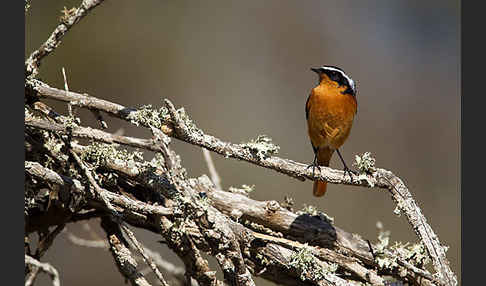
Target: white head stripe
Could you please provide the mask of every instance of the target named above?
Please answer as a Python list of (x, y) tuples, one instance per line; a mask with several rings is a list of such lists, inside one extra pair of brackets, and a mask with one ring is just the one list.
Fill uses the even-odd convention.
[(354, 81), (341, 70), (333, 67), (326, 66), (322, 66), (321, 68), (327, 70), (335, 71), (338, 72), (344, 77), (348, 80), (348, 82), (353, 90), (356, 90)]

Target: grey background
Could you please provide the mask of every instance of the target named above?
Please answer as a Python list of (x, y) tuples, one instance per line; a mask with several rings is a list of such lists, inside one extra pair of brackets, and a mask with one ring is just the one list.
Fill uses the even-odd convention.
[[(163, 98), (169, 98), (177, 106), (183, 106), (201, 129), (224, 140), (239, 143), (266, 133), (281, 147), (280, 156), (301, 162), (310, 162), (313, 156), (306, 130), (304, 106), (309, 91), (316, 83), (316, 77), (308, 68), (325, 64), (339, 66), (357, 82), (358, 113), (350, 136), (341, 151), (350, 165), (355, 154), (371, 151), (379, 166), (391, 170), (405, 181), (443, 244), (450, 246), (448, 254), (453, 270), (460, 276), (461, 251), (460, 188), (460, 62), (459, 1), (164, 1), (160, 0), (132, 1), (105, 1), (71, 30), (58, 49), (43, 62), (40, 77), (52, 86), (63, 88), (61, 68), (66, 68), (70, 89), (131, 106), (146, 104), (160, 106)], [(294, 198), (296, 209), (310, 203), (335, 218), (336, 225), (375, 241), (377, 236), (376, 222), (380, 220), (391, 233), (391, 240), (416, 242), (416, 237), (405, 218), (393, 215), (394, 204), (386, 192), (347, 186), (329, 185), (327, 195), (318, 199), (312, 196), (312, 181), (301, 182), (269, 170), (213, 155), (224, 186), (256, 185), (251, 197), (261, 200), (282, 200), (286, 194)], [(71, 246), (63, 233), (43, 258), (59, 269), (63, 285), (118, 285), (123, 282), (108, 251)], [(80, 1), (33, 1), (26, 17), (26, 57), (46, 39), (56, 26), (63, 7), (79, 6)], [(175, 140), (173, 144), (191, 176), (198, 176), (207, 172), (200, 148)], [(181, 263), (165, 246), (156, 243), (157, 236), (144, 231), (136, 231), (145, 243), (175, 263)], [(132, 127), (118, 120), (107, 118), (111, 132), (124, 126), (125, 135), (149, 137), (148, 131)], [(68, 230), (86, 238), (92, 238), (80, 225), (68, 225)], [(79, 111), (84, 124), (97, 126), (89, 112)], [(342, 169), (338, 156), (331, 160), (331, 167)], [(103, 237), (97, 221), (92, 221), (93, 230)], [(49, 285), (48, 278), (41, 277), (38, 285)], [(53, 104), (60, 111), (66, 113), (66, 105)], [(259, 286), (269, 283), (257, 278)]]

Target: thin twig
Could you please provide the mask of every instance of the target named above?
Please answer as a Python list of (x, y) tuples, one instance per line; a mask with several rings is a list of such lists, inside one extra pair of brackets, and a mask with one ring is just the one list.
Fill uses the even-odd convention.
[(100, 124), (102, 129), (107, 129), (108, 127), (107, 123), (106, 122), (103, 118), (100, 111), (96, 110), (92, 110), (92, 113), (97, 120)]
[[(184, 276), (184, 268), (176, 266), (167, 260), (163, 259), (159, 253), (148, 248), (144, 247), (143, 249), (147, 256), (149, 256), (157, 266), (161, 267), (164, 271), (183, 283), (185, 279)], [(106, 241), (101, 239), (93, 240), (81, 238), (74, 234), (66, 230), (66, 235), (68, 240), (75, 245), (83, 247), (108, 249), (110, 245)], [(153, 271), (149, 265), (148, 271)], [(142, 271), (145, 276), (146, 273)]]
[[(138, 212), (143, 214), (168, 215), (172, 215), (173, 213), (172, 209), (161, 206), (148, 204), (144, 202), (136, 200), (104, 190), (98, 186), (99, 187), (98, 191), (101, 195), (98, 196), (99, 200), (107, 206), (109, 205), (104, 201), (106, 200), (113, 209), (112, 203), (121, 207), (126, 211)], [(35, 162), (25, 161), (25, 168), (28, 173), (39, 178), (45, 179), (46, 181), (70, 188), (74, 188), (79, 192), (84, 192), (84, 188), (80, 187), (81, 183), (74, 179), (60, 175), (53, 171), (40, 165), (39, 163)]]
[(220, 176), (219, 175), (216, 170), (214, 163), (211, 157), (210, 152), (206, 149), (202, 148), (202, 151), (208, 168), (211, 179), (214, 184), (218, 189), (222, 189)]
[(86, 212), (81, 212), (73, 214), (70, 219), (71, 222), (85, 221), (88, 220), (95, 218), (99, 218), (100, 216), (104, 214), (104, 212), (97, 210), (94, 210)]
[(79, 166), (82, 170), (95, 190), (97, 194), (101, 199), (107, 208), (112, 214), (113, 215), (117, 217), (119, 214), (110, 202), (108, 198), (107, 199), (107, 194), (108, 192), (101, 188), (96, 181), (92, 175), (91, 172), (85, 165), (79, 157), (74, 151), (70, 150), (70, 153), (78, 164)]
[(34, 283), (40, 270), (39, 267), (33, 266), (31, 266), (31, 268), (30, 272), (26, 275), (25, 284), (24, 286), (32, 286)]
[(137, 270), (137, 262), (133, 257), (131, 252), (127, 246), (118, 223), (114, 222), (108, 217), (102, 217), (101, 227), (105, 230), (110, 247), (111, 252), (120, 272), (126, 279), (130, 281), (133, 286), (149, 286), (150, 284), (143, 275), (140, 271)]
[(144, 246), (144, 250), (148, 256), (152, 258), (155, 264), (156, 264), (160, 267), (167, 273), (171, 275), (181, 281), (185, 280), (184, 279), (184, 272), (185, 272), (184, 268), (175, 266), (175, 265), (168, 261), (162, 258), (162, 256), (157, 252), (150, 249)]
[[(69, 89), (66, 75), (64, 66), (63, 68), (62, 66), (62, 71), (64, 82), (64, 86), (66, 93), (69, 92)], [(70, 117), (74, 117), (73, 110), (73, 108), (71, 104), (69, 103), (67, 103), (68, 109), (68, 113)]]
[(39, 73), (39, 68), (41, 64), (42, 59), (54, 51), (60, 43), (64, 35), (77, 23), (84, 17), (94, 8), (103, 2), (103, 0), (83, 0), (82, 4), (77, 9), (73, 10), (69, 10), (62, 11), (66, 14), (62, 18), (61, 22), (52, 33), (48, 39), (36, 50), (32, 53), (26, 61), (25, 65), (27, 76), (34, 77)]
[[(100, 124), (102, 129), (106, 129), (108, 128), (107, 124), (104, 120), (99, 110), (91, 110), (91, 112)], [(69, 92), (69, 88), (67, 83), (67, 79), (64, 67), (63, 66), (62, 70), (64, 81), (64, 85), (66, 93)], [(74, 112), (73, 114), (74, 109), (71, 104), (72, 103), (67, 103), (68, 105), (68, 113), (70, 117), (74, 117)]]
[(158, 279), (164, 286), (168, 286), (168, 285), (164, 278), (162, 274), (157, 267), (153, 260), (145, 251), (145, 249), (142, 244), (138, 241), (133, 233), (126, 225), (122, 224), (121, 223), (121, 228), (127, 235), (129, 239), (133, 244), (139, 253), (140, 253), (144, 260), (147, 264), (152, 270), (155, 274)]
[(30, 256), (26, 255), (25, 256), (25, 263), (29, 265), (33, 266), (46, 273), (51, 277), (53, 285), (56, 286), (60, 286), (60, 282), (59, 275), (58, 271), (50, 264), (48, 263), (43, 263), (37, 260)]
[(84, 239), (77, 236), (70, 232), (66, 232), (67, 239), (72, 243), (79, 246), (94, 248), (103, 248), (105, 249), (109, 247), (109, 244), (104, 240), (94, 240)]
[(45, 237), (43, 237), (39, 243), (38, 247), (36, 251), (35, 256), (37, 259), (41, 258), (50, 247), (52, 244), (56, 236), (64, 229), (65, 225), (65, 223), (58, 225), (53, 231), (48, 233)]

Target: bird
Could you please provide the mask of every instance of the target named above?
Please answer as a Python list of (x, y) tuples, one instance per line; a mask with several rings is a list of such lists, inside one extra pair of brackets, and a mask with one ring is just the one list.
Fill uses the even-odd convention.
[[(344, 166), (345, 176), (354, 172), (348, 168), (339, 150), (349, 136), (357, 110), (356, 85), (354, 81), (340, 68), (333, 66), (322, 66), (310, 69), (318, 75), (318, 85), (312, 89), (307, 99), (305, 108), (308, 132), (314, 154), (314, 160), (310, 166), (314, 171), (316, 167), (320, 170), (320, 166), (324, 166), (328, 167), (332, 156), (336, 150)], [(313, 196), (320, 197), (326, 193), (327, 187), (327, 182), (316, 180), (313, 185)]]

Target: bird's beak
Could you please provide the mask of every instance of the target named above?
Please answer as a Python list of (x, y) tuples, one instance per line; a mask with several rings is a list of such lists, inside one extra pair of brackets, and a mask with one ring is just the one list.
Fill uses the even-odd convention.
[(320, 69), (318, 68), (310, 68), (312, 71), (318, 74), (320, 73)]

